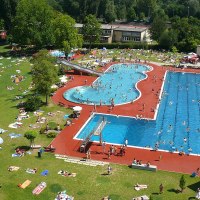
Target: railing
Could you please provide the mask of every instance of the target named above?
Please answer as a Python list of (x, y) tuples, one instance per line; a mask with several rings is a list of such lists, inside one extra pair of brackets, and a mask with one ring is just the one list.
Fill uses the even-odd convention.
[(59, 59), (58, 62), (62, 64), (66, 65), (78, 70), (92, 74), (94, 74), (98, 76), (100, 76), (103, 74), (94, 70), (83, 67), (77, 64), (71, 63), (66, 60), (62, 59), (64, 60)]

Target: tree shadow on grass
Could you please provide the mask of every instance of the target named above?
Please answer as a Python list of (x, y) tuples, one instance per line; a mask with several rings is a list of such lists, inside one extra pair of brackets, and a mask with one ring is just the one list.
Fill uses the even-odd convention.
[(188, 200), (193, 200), (197, 198), (194, 197), (189, 197)]
[(51, 192), (56, 193), (57, 193), (63, 190), (60, 184), (54, 184), (50, 185), (50, 188)]
[(104, 176), (110, 175), (111, 174), (105, 173), (100, 174)]
[(17, 150), (17, 148), (21, 149), (26, 150), (24, 151), (29, 151), (30, 150), (30, 146), (20, 146), (16, 147)]
[(175, 194), (177, 194), (181, 192), (180, 190), (176, 189), (170, 189), (166, 191), (177, 193)]

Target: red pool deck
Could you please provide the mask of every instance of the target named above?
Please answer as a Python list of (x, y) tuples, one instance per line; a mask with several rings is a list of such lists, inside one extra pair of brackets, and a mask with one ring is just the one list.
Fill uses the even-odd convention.
[[(111, 155), (110, 159), (108, 159), (108, 155), (103, 153), (102, 147), (97, 143), (92, 142), (90, 146), (91, 154), (91, 159), (98, 160), (115, 163), (130, 165), (135, 157), (138, 160), (142, 160), (143, 163), (147, 163), (148, 161), (152, 164), (157, 166), (159, 170), (179, 172), (191, 174), (194, 171), (200, 166), (200, 156), (185, 155), (181, 156), (176, 153), (172, 153), (160, 151), (153, 151), (145, 149), (135, 148), (131, 147), (127, 147), (125, 156), (117, 156)], [(158, 66), (154, 64), (148, 64), (153, 67), (152, 71), (147, 72), (148, 78), (138, 83), (138, 88), (142, 94), (140, 98), (135, 101), (135, 102), (117, 106), (116, 105), (111, 112), (108, 106), (98, 106), (98, 104), (95, 112), (115, 115), (119, 115), (135, 117), (136, 115), (141, 116), (144, 118), (149, 118), (153, 119), (155, 113), (151, 110), (156, 108), (159, 101), (159, 97), (163, 83), (164, 77), (166, 70), (186, 72), (200, 73), (200, 70), (188, 69), (177, 69), (168, 67), (164, 67)], [(93, 111), (94, 113), (94, 107), (89, 105), (79, 104), (83, 108), (80, 117), (77, 119), (73, 119), (73, 122), (71, 126), (67, 126), (52, 142), (52, 144), (56, 149), (56, 153), (70, 156), (83, 158), (87, 156), (83, 153), (78, 152), (82, 141), (73, 139), (76, 134), (88, 119)], [(69, 82), (62, 88), (60, 88), (52, 98), (57, 105), (60, 101), (67, 107), (72, 107), (77, 105), (76, 103), (70, 102), (63, 98), (63, 93), (67, 90), (76, 86), (85, 85), (85, 81), (87, 78), (87, 85), (91, 85), (91, 84), (97, 77), (87, 76), (74, 75), (74, 80)], [(108, 152), (110, 144), (106, 144), (106, 152)], [(145, 110), (142, 109), (144, 103), (145, 105)], [(162, 159), (158, 160), (161, 154)], [(117, 146), (118, 150), (119, 153), (119, 146)]]

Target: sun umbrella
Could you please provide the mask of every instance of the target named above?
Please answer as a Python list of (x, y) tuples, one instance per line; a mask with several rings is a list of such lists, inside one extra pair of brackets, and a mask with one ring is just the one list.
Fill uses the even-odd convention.
[(82, 109), (82, 107), (80, 106), (77, 106), (73, 107), (73, 110), (76, 111), (81, 111)]
[(0, 144), (2, 144), (4, 142), (2, 138), (0, 136)]

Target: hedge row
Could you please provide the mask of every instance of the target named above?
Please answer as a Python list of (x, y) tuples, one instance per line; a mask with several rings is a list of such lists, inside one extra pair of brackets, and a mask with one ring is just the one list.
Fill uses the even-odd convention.
[[(115, 48), (122, 49), (151, 49), (156, 50), (160, 49), (159, 45), (155, 44), (150, 44), (139, 42), (135, 43), (110, 43), (112, 44), (106, 43), (93, 43), (91, 46), (92, 50), (94, 48), (102, 49), (104, 47), (108, 49), (117, 49)], [(84, 44), (83, 45), (84, 48), (89, 48), (90, 46), (90, 44), (86, 43)]]

